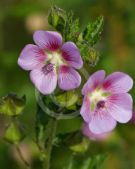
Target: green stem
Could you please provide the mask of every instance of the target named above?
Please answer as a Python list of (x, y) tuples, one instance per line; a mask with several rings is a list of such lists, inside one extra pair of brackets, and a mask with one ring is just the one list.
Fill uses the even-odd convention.
[(50, 133), (49, 136), (48, 141), (46, 145), (46, 151), (47, 155), (44, 165), (44, 169), (50, 169), (50, 166), (51, 154), (53, 146), (53, 140), (55, 136), (57, 127), (57, 119), (53, 118), (50, 120), (50, 125), (51, 123), (49, 133)]
[(16, 144), (16, 149), (20, 158), (24, 164), (27, 169), (31, 169), (31, 167), (29, 163), (28, 163), (24, 157), (18, 144)]

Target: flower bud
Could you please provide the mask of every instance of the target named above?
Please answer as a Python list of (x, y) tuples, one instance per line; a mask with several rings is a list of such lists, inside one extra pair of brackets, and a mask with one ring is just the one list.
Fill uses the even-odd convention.
[(61, 9), (56, 6), (55, 6), (53, 7), (52, 7), (49, 13), (48, 20), (49, 24), (53, 26), (56, 30), (61, 32), (62, 31), (64, 30), (66, 19), (66, 12), (65, 11)]
[(4, 135), (4, 139), (9, 142), (11, 143), (15, 143), (15, 144), (21, 141), (22, 141), (23, 137), (24, 139), (24, 134), (23, 129), (19, 124), (18, 126), (15, 122), (11, 122), (7, 128)]
[(86, 56), (85, 57), (85, 61), (91, 65), (91, 66), (95, 66), (97, 63), (99, 59), (99, 52), (97, 51), (93, 48), (89, 48)]
[(26, 101), (26, 99), (24, 95), (22, 98), (19, 98), (16, 94), (12, 93), (9, 93), (9, 94), (1, 99), (0, 100), (0, 113), (5, 115), (12, 116), (16, 116), (20, 114), (21, 114), (21, 113), (24, 108)]

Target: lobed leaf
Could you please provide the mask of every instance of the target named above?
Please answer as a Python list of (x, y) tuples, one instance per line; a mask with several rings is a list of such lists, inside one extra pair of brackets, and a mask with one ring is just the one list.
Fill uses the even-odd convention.
[(88, 44), (90, 44), (92, 46), (96, 44), (100, 39), (100, 36), (103, 30), (103, 26), (104, 20), (103, 16), (99, 16), (94, 22), (91, 22), (87, 25), (82, 34), (82, 37), (84, 41), (88, 42)]

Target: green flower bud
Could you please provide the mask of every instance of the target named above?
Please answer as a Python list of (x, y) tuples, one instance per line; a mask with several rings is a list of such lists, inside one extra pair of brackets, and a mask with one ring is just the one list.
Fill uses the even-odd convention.
[(85, 61), (92, 66), (95, 66), (97, 63), (99, 59), (99, 52), (97, 51), (93, 48), (90, 48), (86, 50), (88, 51), (84, 57)]
[(64, 30), (66, 19), (66, 12), (65, 11), (61, 9), (56, 6), (52, 7), (49, 13), (48, 20), (49, 24), (53, 26), (56, 30), (62, 32)]
[(24, 133), (22, 127), (18, 125), (14, 122), (11, 122), (7, 128), (4, 135), (4, 139), (9, 142), (11, 143), (15, 143), (16, 144), (21, 141), (22, 141), (22, 140), (24, 137)]
[(22, 111), (25, 105), (26, 99), (24, 95), (22, 98), (18, 98), (16, 94), (12, 93), (11, 93), (9, 94), (3, 98), (1, 99), (0, 100), (0, 113), (6, 115), (10, 116), (14, 116), (19, 115)]
[(81, 142), (75, 145), (70, 146), (70, 149), (75, 152), (78, 153), (83, 153), (87, 151), (89, 147), (89, 140), (87, 138), (83, 138)]
[(57, 96), (56, 95), (57, 101), (62, 107), (66, 107), (67, 108), (73, 105), (77, 102), (78, 98), (78, 96), (77, 92), (73, 91), (67, 91), (69, 92), (65, 92)]
[(95, 48), (90, 48), (88, 52), (89, 54), (90, 61), (89, 62), (91, 66), (95, 66), (97, 63), (99, 59), (99, 52), (94, 49)]

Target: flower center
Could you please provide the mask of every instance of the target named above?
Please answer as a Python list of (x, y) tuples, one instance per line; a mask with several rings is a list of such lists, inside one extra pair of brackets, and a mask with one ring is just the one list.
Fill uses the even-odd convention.
[(91, 111), (93, 111), (97, 108), (98, 109), (106, 107), (105, 106), (105, 104), (106, 98), (111, 94), (104, 91), (101, 89), (97, 89), (93, 92), (88, 94), (91, 104), (91, 108), (90, 106)]
[(46, 76), (49, 72), (53, 71), (54, 67), (54, 65), (50, 63), (46, 64), (42, 69), (43, 72)]
[(66, 63), (62, 57), (60, 53), (61, 52), (51, 52), (47, 54), (48, 56), (48, 62), (56, 66), (56, 67), (64, 64), (65, 66)]
[(99, 101), (97, 104), (97, 109), (104, 108), (105, 106), (105, 101), (101, 100), (103, 101)]

